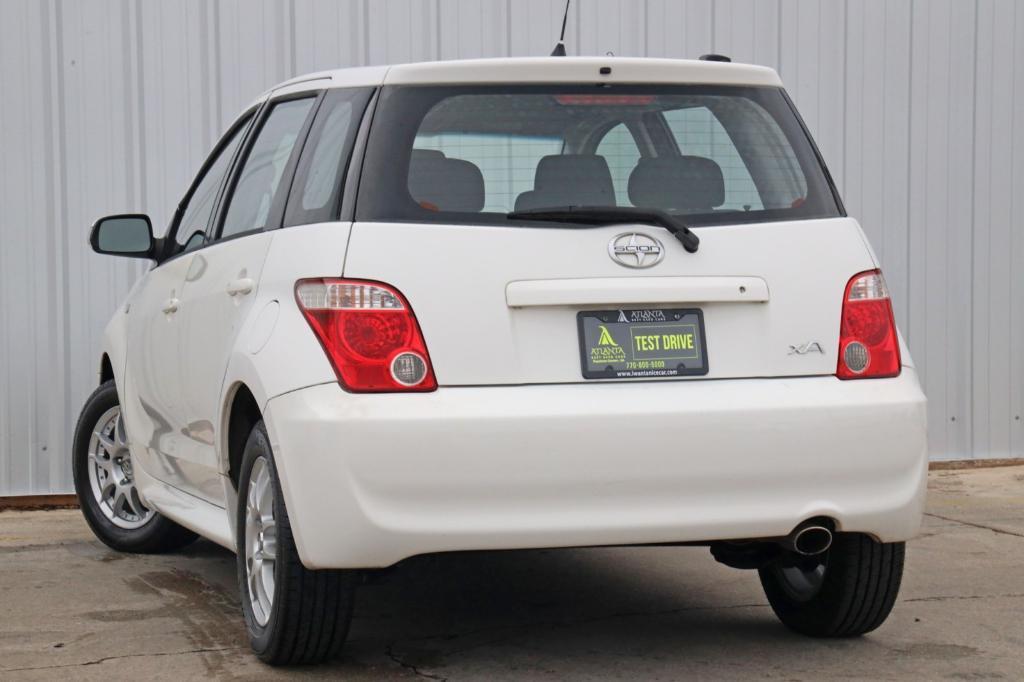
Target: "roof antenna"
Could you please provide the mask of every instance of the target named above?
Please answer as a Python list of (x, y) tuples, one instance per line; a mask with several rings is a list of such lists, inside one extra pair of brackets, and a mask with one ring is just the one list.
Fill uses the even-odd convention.
[(563, 57), (566, 56), (564, 41), (568, 11), (571, 0), (567, 0), (564, 14), (560, 37), (558, 42), (552, 52), (550, 56), (559, 56)]

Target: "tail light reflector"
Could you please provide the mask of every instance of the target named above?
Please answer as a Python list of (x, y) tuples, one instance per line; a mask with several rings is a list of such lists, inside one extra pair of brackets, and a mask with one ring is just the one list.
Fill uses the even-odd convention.
[(837, 376), (842, 379), (894, 377), (900, 374), (901, 362), (898, 340), (890, 297), (882, 274), (878, 269), (860, 273), (851, 278), (846, 287), (842, 311)]
[(395, 289), (385, 284), (370, 281), (333, 279), (305, 279), (296, 283), (296, 299), (301, 310), (325, 350), (342, 386), (353, 392), (433, 391), (437, 386), (422, 333), (408, 301)]

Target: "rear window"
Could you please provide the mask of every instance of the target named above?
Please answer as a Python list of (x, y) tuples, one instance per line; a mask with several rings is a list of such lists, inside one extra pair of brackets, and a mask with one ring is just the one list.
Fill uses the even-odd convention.
[(368, 144), (357, 208), (357, 220), (498, 224), (516, 224), (505, 215), (518, 210), (578, 206), (614, 206), (656, 208), (681, 216), (692, 226), (832, 217), (842, 215), (834, 190), (809, 139), (782, 89), (728, 86), (521, 86), (408, 86), (383, 88)]

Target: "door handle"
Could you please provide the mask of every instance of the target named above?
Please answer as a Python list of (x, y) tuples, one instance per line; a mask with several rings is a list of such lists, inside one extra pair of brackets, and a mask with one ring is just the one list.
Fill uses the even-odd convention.
[(162, 309), (162, 312), (169, 315), (178, 312), (178, 307), (180, 302), (178, 298), (172, 297), (166, 301)]
[(233, 297), (238, 296), (243, 296), (251, 293), (254, 287), (254, 281), (250, 278), (239, 278), (228, 283), (226, 290), (229, 295)]

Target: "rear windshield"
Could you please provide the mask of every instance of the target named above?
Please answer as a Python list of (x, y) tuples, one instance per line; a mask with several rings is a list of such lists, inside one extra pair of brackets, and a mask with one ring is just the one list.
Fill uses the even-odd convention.
[(657, 208), (683, 217), (690, 226), (834, 217), (842, 214), (831, 183), (798, 117), (781, 89), (760, 87), (635, 85), (623, 86), (500, 86), (405, 86), (383, 88), (371, 130), (357, 204), (357, 220), (498, 224), (526, 224), (507, 217), (508, 212), (569, 206)]

